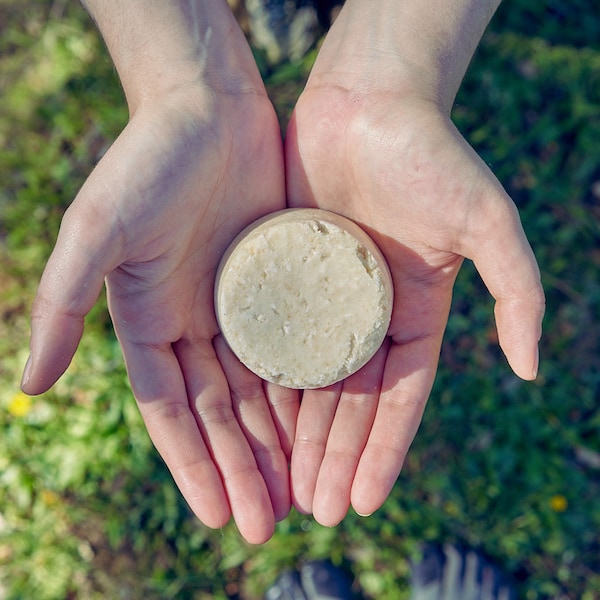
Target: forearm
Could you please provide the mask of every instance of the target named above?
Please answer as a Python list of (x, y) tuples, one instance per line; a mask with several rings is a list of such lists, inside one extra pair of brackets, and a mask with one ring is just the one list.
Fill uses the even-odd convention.
[(197, 84), (219, 90), (236, 92), (248, 88), (261, 87), (260, 77), (244, 37), (225, 0), (101, 0), (83, 0), (84, 5), (96, 23), (104, 39), (118, 72), (125, 91), (130, 109), (134, 110), (144, 100), (166, 91)]
[(318, 78), (320, 72), (326, 72), (329, 79), (334, 72), (340, 86), (344, 86), (347, 80), (353, 85), (367, 89), (404, 89), (426, 95), (449, 110), (475, 50), (489, 22), (501, 0), (380, 0), (347, 0), (323, 47), (314, 76)]

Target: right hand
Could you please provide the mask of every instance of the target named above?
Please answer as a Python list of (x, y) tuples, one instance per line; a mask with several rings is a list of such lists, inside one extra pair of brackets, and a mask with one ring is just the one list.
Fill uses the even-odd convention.
[(217, 265), (227, 245), (243, 227), (261, 216), (285, 207), (281, 135), (274, 110), (263, 89), (234, 94), (190, 87), (138, 105), (128, 125), (89, 177), (63, 219), (58, 239), (41, 280), (32, 313), (31, 355), (22, 385), (25, 392), (36, 395), (50, 388), (67, 367), (81, 338), (85, 319), (106, 280), (110, 314), (125, 359), (131, 385), (151, 437), (196, 516), (210, 527), (222, 527), (232, 513), (242, 535), (250, 542), (263, 542), (271, 536), (275, 521), (284, 518), (290, 509), (288, 461), (298, 405), (297, 393), (266, 385), (238, 364), (220, 338), (213, 306), (213, 289)]
[(305, 391), (299, 414), (291, 466), (292, 494), (296, 508), (313, 513), (317, 521), (330, 527), (340, 522), (351, 504), (359, 514), (370, 514), (381, 506), (393, 487), (420, 422), (435, 377), (443, 334), (447, 321), (455, 278), (464, 257), (471, 258), (496, 302), (495, 311), (499, 342), (517, 376), (533, 380), (537, 371), (537, 348), (544, 309), (544, 296), (536, 261), (523, 231), (516, 208), (491, 171), (456, 130), (449, 116), (460, 81), (496, 1), (442, 0), (434, 4), (415, 0), (382, 0), (375, 11), (368, 0), (348, 0), (323, 44), (286, 134), (286, 169), (289, 206), (325, 208), (354, 220), (370, 233), (389, 263), (396, 293), (387, 342), (363, 369), (331, 388)]

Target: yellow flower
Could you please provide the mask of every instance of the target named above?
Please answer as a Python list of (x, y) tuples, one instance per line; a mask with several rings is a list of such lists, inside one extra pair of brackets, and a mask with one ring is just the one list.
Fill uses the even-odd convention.
[(60, 500), (60, 496), (55, 492), (47, 489), (43, 489), (40, 495), (42, 502), (47, 506), (52, 506), (57, 504)]
[(453, 517), (457, 517), (460, 513), (460, 509), (458, 505), (455, 503), (451, 501), (446, 501), (443, 506), (445, 512), (449, 515)]
[(567, 510), (568, 504), (566, 497), (560, 494), (556, 494), (550, 498), (550, 506), (553, 511), (558, 512), (563, 512)]
[(3, 563), (7, 562), (11, 559), (13, 555), (13, 551), (10, 546), (6, 545), (2, 545), (1, 547), (0, 545), (0, 564)]
[(31, 411), (32, 407), (32, 401), (31, 397), (20, 391), (13, 396), (8, 405), (8, 412), (12, 415), (16, 417), (24, 417)]

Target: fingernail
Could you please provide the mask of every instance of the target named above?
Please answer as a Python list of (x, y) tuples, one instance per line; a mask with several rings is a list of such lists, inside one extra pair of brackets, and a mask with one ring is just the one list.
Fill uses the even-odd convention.
[(357, 511), (356, 510), (356, 514), (361, 517), (364, 518), (370, 517), (373, 513), (361, 513)]
[(534, 358), (533, 369), (532, 371), (533, 375), (533, 379), (536, 379), (538, 374), (539, 364), (539, 347), (536, 347), (535, 355)]
[(21, 388), (22, 388), (28, 384), (30, 378), (31, 364), (31, 356), (29, 356), (27, 360), (24, 368), (22, 377), (21, 382)]

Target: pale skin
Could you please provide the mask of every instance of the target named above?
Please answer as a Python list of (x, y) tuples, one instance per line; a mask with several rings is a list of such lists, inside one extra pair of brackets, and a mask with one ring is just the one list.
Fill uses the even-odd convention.
[(210, 527), (221, 527), (233, 516), (242, 535), (251, 543), (262, 543), (272, 535), (275, 521), (288, 515), (290, 504), (288, 462), (298, 404), (297, 392), (275, 389), (239, 367), (220, 340), (213, 305), (213, 285), (218, 260), (233, 237), (252, 220), (285, 206), (283, 155), (279, 125), (248, 46), (225, 2), (208, 0), (194, 7), (188, 1), (88, 1), (88, 8), (99, 25), (122, 80), (131, 116), (126, 128), (90, 176), (64, 217), (58, 239), (41, 280), (32, 315), (31, 355), (23, 380), (23, 390), (35, 395), (49, 388), (69, 364), (83, 331), (83, 320), (106, 282), (110, 312), (125, 359), (132, 388), (151, 438), (171, 471), (176, 482), (198, 518)]
[(479, 39), (499, 2), (475, 0), (440, 0), (436, 2), (381, 0), (376, 10), (365, 0), (348, 0), (324, 43), (304, 91), (297, 104), (286, 137), (286, 173), (289, 206), (316, 206), (343, 214), (364, 226), (378, 243), (390, 265), (395, 287), (395, 301), (388, 341), (367, 368), (328, 390), (305, 391), (298, 419), (291, 468), (293, 502), (300, 511), (312, 512), (319, 523), (334, 526), (344, 517), (350, 505), (361, 515), (371, 514), (385, 501), (397, 477), (419, 424), (435, 377), (442, 338), (449, 312), (453, 284), (464, 257), (471, 258), (496, 301), (495, 313), (500, 343), (515, 373), (526, 380), (536, 378), (544, 301), (538, 268), (511, 200), (493, 174), (460, 135), (448, 118), (454, 98)]
[[(434, 378), (454, 280), (464, 256), (473, 260), (495, 299), (500, 343), (514, 371), (526, 380), (535, 377), (544, 303), (537, 267), (513, 205), (499, 183), (452, 126), (448, 114), (466, 67), (497, 2), (382, 0), (376, 12), (367, 0), (349, 0), (325, 42), (287, 131), (285, 165), (277, 120), (245, 40), (224, 1), (91, 0), (86, 4), (103, 34), (122, 81), (131, 115), (129, 124), (87, 180), (63, 220), (55, 248), (45, 270), (32, 311), (31, 355), (23, 379), (23, 390), (34, 395), (49, 389), (67, 367), (82, 336), (84, 320), (106, 282), (110, 313), (125, 359), (132, 388), (152, 439), (196, 516), (210, 527), (222, 527), (232, 515), (243, 537), (254, 544), (266, 541), (293, 504), (327, 526), (340, 522), (351, 504), (359, 514), (371, 514), (387, 498), (415, 434)], [(299, 393), (264, 383), (238, 364), (219, 335), (212, 299), (215, 270), (224, 248), (248, 222), (285, 206), (286, 182), (289, 206), (317, 206), (339, 212), (362, 224), (378, 242), (391, 267), (397, 296), (387, 342), (365, 369), (330, 388)]]

